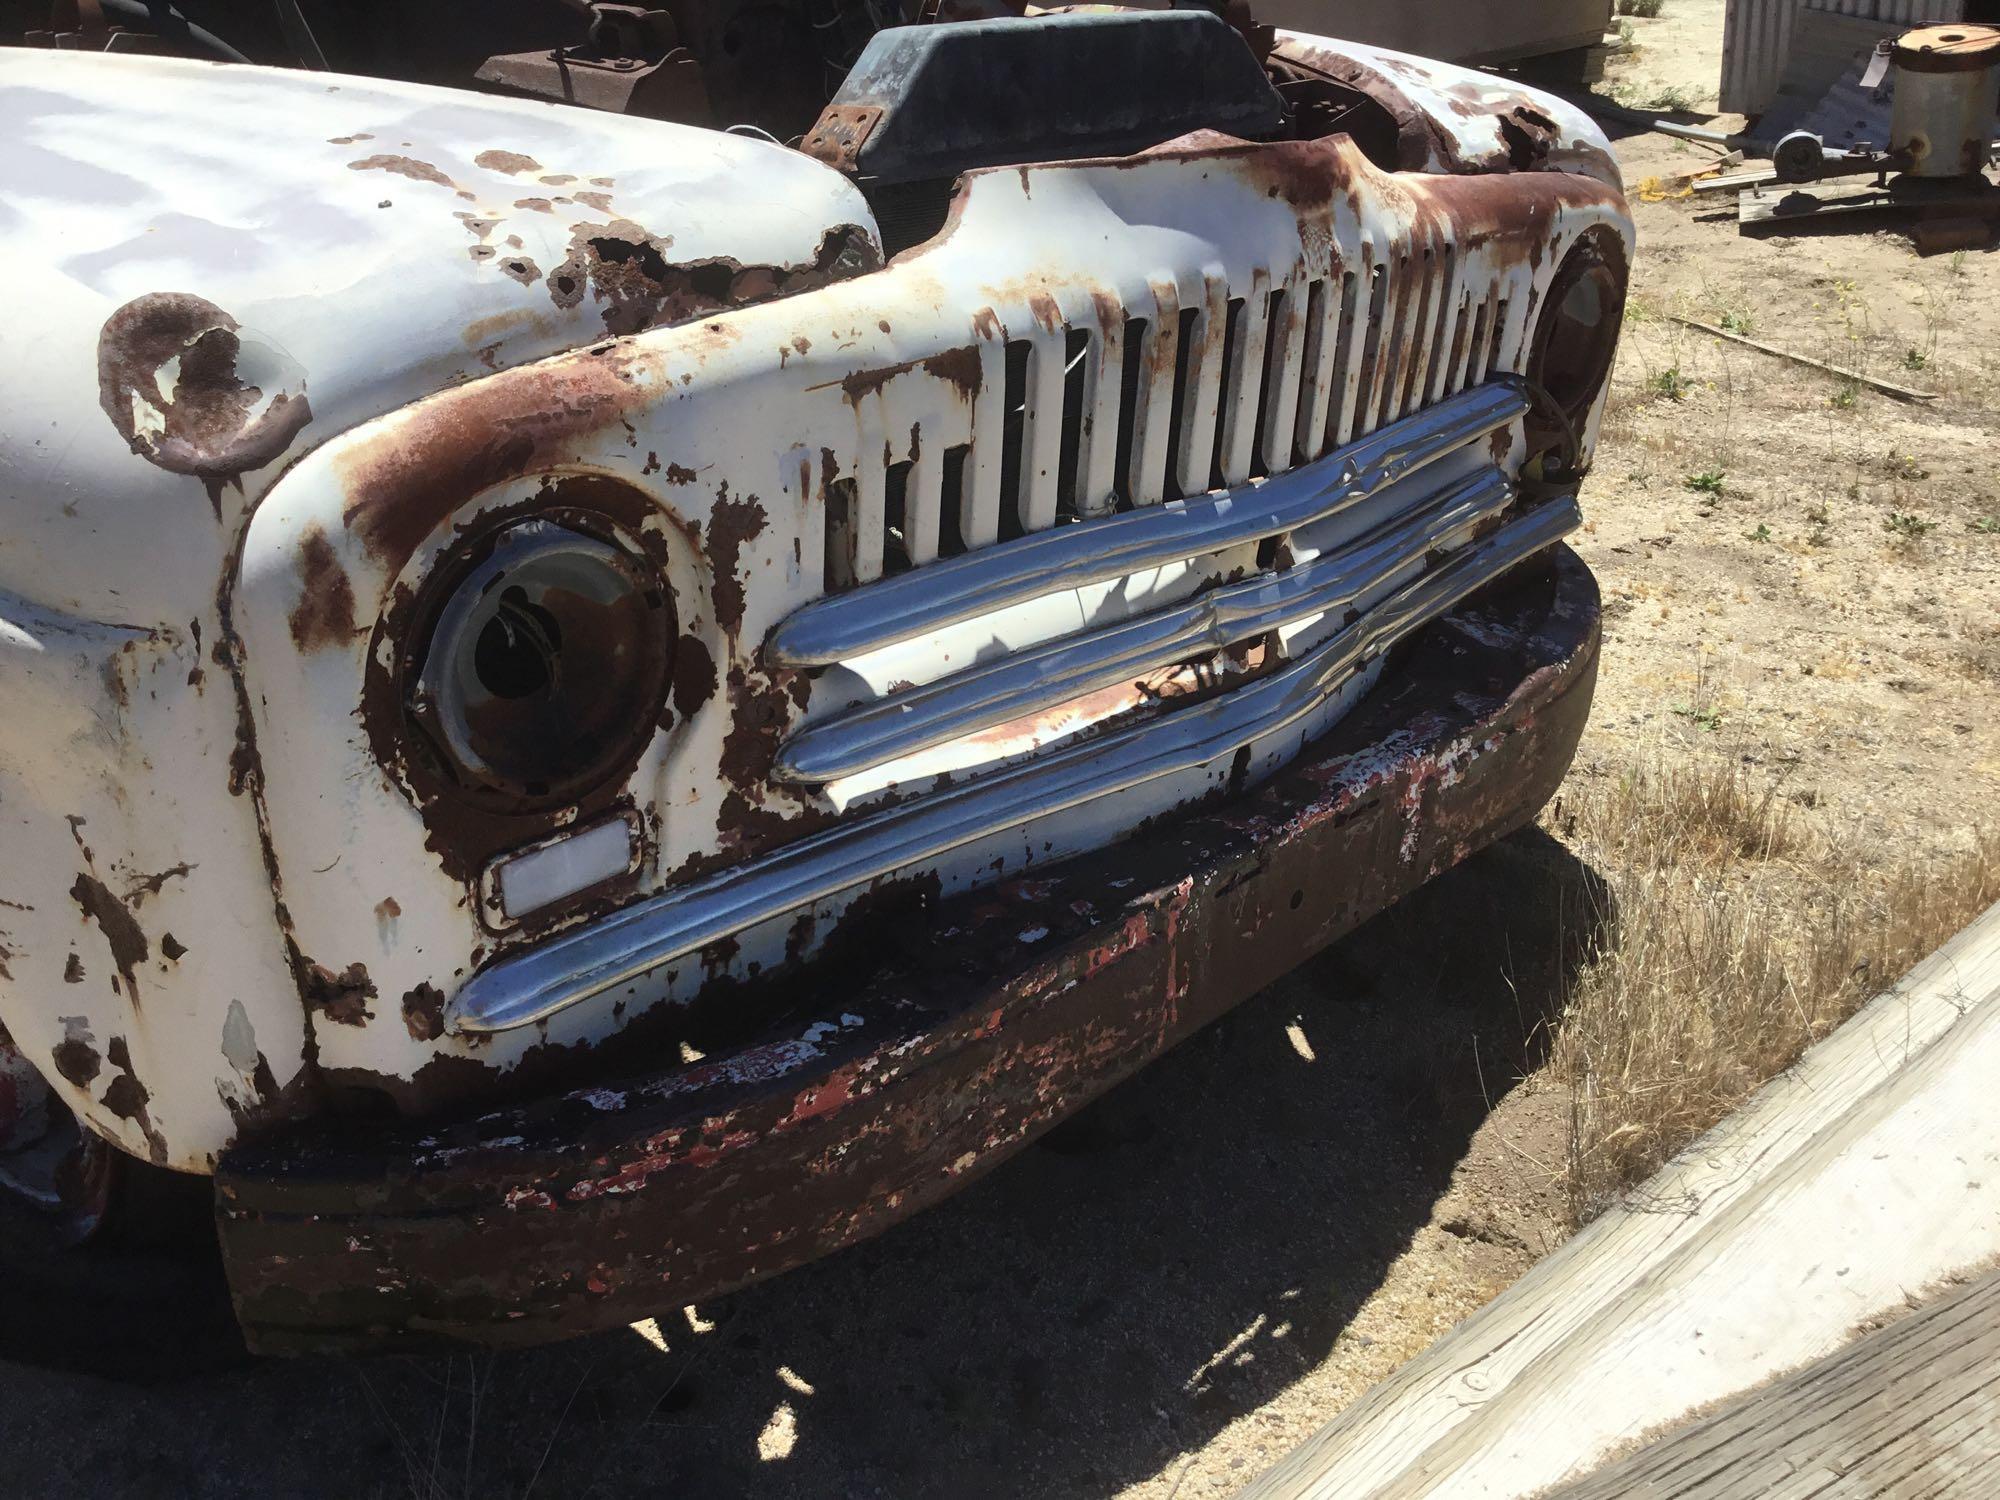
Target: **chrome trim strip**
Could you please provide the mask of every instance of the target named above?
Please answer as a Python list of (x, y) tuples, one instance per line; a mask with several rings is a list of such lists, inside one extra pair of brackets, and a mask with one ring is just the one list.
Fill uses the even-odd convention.
[(1403, 515), (1381, 524), (1340, 550), (1283, 573), (1265, 573), (1203, 593), (1179, 606), (1084, 634), (1065, 637), (864, 705), (801, 730), (781, 747), (772, 772), (779, 780), (817, 785), (867, 771), (930, 747), (1034, 715), (1107, 687), (1353, 603), (1426, 553), (1438, 539), (1505, 508), (1515, 498), (1514, 484), (1500, 469), (1490, 467), (1465, 478)]
[(1123, 576), (1291, 531), (1346, 510), (1417, 469), (1527, 413), (1529, 403), (1522, 384), (1503, 377), (1424, 409), (1297, 469), (1203, 497), (1140, 507), (1129, 512), (1043, 531), (812, 602), (793, 613), (774, 630), (768, 646), (776, 663), (821, 668), (1046, 594)]
[(492, 1033), (534, 1023), (738, 932), (1019, 824), (1206, 764), (1306, 717), (1350, 672), (1581, 523), (1575, 499), (1570, 496), (1541, 505), (1412, 582), (1283, 671), (1193, 707), (803, 839), (764, 859), (658, 894), (471, 976), (447, 1007), (447, 1023), (455, 1033)]

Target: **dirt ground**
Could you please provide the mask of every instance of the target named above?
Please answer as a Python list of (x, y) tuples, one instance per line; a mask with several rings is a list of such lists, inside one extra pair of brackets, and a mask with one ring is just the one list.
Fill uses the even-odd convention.
[[(0, 1476), (19, 1495), (1066, 1496), (1225, 1496), (1518, 1275), (1561, 1239), (1566, 1098), (1537, 1073), (1547, 1026), (1587, 936), (1592, 871), (1564, 845), (1554, 816), (1422, 892), (1230, 1016), (957, 1200), (874, 1242), (767, 1285), (632, 1330), (545, 1350), (440, 1360), (276, 1362), (134, 1388), (0, 1360)], [(1899, 857), (1961, 846), (2000, 788), (2000, 420), (1993, 401), (2000, 261), (1991, 251), (1923, 261), (1893, 229), (1765, 240), (1738, 236), (1730, 203), (1697, 198), (1636, 203), (1642, 243), (1615, 396), (1579, 546), (1604, 584), (1607, 632), (1597, 708), (1573, 777), (1577, 787), (1660, 756), (1724, 755), (1783, 779), (1787, 796)], [(1674, 88), (1714, 98), (1722, 0), (1669, 0), (1615, 75), (1631, 103)], [(1911, 406), (1677, 326), (1677, 311), (1941, 394)], [(1696, 170), (1710, 153), (1648, 134), (1617, 142), (1630, 182)]]

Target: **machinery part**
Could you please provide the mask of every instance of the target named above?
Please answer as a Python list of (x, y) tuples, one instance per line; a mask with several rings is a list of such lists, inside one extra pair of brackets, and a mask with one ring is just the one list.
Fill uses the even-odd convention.
[(776, 660), (793, 667), (825, 667), (1068, 588), (1106, 581), (1283, 534), (1353, 507), (1387, 487), (1519, 418), (1527, 410), (1527, 398), (1514, 382), (1500, 378), (1410, 414), (1285, 475), (1169, 509), (1149, 505), (1095, 519), (1087, 528), (1055, 527), (1003, 550), (982, 549), (880, 582), (866, 592), (828, 595), (792, 613), (772, 634), (770, 649)]
[(1789, 133), (1776, 144), (1772, 152), (1772, 162), (1778, 181), (1790, 183), (1818, 181), (1825, 172), (1826, 152), (1819, 137), (1809, 132), (1801, 130)]
[(94, 26), (85, 26), (79, 5), (59, 3), (53, 6), (49, 29), (26, 32), (26, 39), (32, 44), (100, 49), (113, 52), (175, 50), (242, 64), (251, 61), (243, 53), (204, 28), (189, 22), (174, 5), (136, 0), (93, 0), (97, 14)]
[(1967, 176), (1981, 172), (1988, 162), (2000, 67), (2000, 28), (1962, 24), (1921, 27), (1898, 37), (1892, 53), (1896, 82), (1891, 124), (1891, 150), (1907, 158), (1906, 170), (1915, 177), (1931, 178)]
[(1253, 140), (1276, 135), (1285, 121), (1282, 102), (1248, 45), (1222, 18), (1205, 11), (1151, 11), (993, 20), (934, 27), (892, 27), (876, 33), (802, 146), (806, 153), (871, 183), (896, 184), (946, 177), (977, 167), (1127, 154), (1203, 128)]
[(640, 5), (590, 4), (586, 40), (582, 45), (489, 57), (474, 74), (477, 81), (511, 91), (612, 112), (694, 124), (714, 123), (701, 64), (680, 43), (679, 28), (669, 11)]
[(1828, 149), (1820, 137), (1804, 130), (1792, 132), (1780, 140), (1772, 151), (1773, 171), (1778, 182), (1803, 184), (1833, 177), (1854, 176), (1904, 170), (1911, 164), (1907, 151), (1880, 152), (1866, 149)]
[(1491, 465), (1450, 486), (1409, 513), (1373, 529), (1353, 548), (1333, 551), (1274, 576), (1255, 575), (1198, 594), (1187, 603), (1151, 616), (1112, 637), (1060, 638), (850, 710), (794, 735), (781, 749), (773, 773), (784, 780), (822, 784), (874, 769), (922, 750), (1030, 715), (1057, 711), (1062, 703), (1174, 666), (1204, 650), (1233, 646), (1332, 610), (1353, 609), (1448, 538), (1499, 513), (1519, 498), (1513, 481)]

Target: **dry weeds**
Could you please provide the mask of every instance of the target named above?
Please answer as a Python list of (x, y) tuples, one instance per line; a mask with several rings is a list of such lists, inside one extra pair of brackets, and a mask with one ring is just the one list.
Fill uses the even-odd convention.
[(2000, 896), (2000, 830), (1975, 834), (1963, 851), (1943, 862), (1882, 864), (1856, 838), (1795, 806), (1778, 781), (1727, 763), (1662, 763), (1578, 790), (1574, 781), (1552, 813), (1558, 829), (1605, 879), (1600, 935), (1557, 1025), (1549, 1069), (1572, 1093), (1572, 1117), (1564, 1186), (1574, 1221), (1584, 1222), (1667, 1160)]

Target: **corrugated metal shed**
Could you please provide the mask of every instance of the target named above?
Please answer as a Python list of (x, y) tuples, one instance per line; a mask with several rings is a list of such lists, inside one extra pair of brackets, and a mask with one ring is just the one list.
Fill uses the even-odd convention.
[(1754, 116), (1769, 108), (1786, 76), (1798, 14), (1803, 10), (1856, 18), (1902, 29), (1930, 22), (1951, 22), (1965, 20), (1965, 0), (1728, 0), (1725, 21), (1720, 109)]

